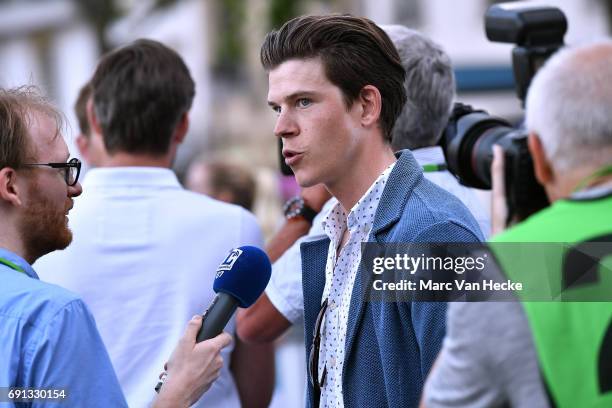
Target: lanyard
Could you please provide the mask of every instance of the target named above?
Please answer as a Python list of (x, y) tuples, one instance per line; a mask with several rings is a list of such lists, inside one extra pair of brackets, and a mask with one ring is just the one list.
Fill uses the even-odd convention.
[(612, 165), (606, 165), (596, 171), (592, 174), (581, 181), (574, 190), (574, 193), (584, 189), (588, 188), (590, 184), (594, 181), (598, 179), (612, 174)]
[(426, 164), (422, 166), (422, 171), (426, 173), (431, 172), (443, 171), (447, 170), (447, 164)]
[(24, 273), (26, 272), (21, 268), (21, 267), (14, 263), (5, 259), (0, 257), (0, 264), (3, 264), (12, 269), (19, 272)]

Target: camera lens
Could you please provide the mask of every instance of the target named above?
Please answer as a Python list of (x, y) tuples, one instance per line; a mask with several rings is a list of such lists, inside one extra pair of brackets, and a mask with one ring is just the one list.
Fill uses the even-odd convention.
[(492, 161), (492, 146), (514, 130), (509, 123), (502, 119), (489, 116), (485, 111), (473, 111), (472, 112), (451, 120), (443, 135), (446, 158), (450, 171), (457, 176), (463, 185), (481, 189), (491, 189), (491, 184), (490, 166)]

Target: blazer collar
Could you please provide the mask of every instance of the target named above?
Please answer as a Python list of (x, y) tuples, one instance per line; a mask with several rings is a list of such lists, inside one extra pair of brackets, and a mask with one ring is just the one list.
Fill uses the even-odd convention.
[(398, 160), (390, 175), (382, 195), (378, 209), (372, 227), (371, 236), (376, 240), (378, 234), (394, 224), (399, 220), (415, 185), (423, 178), (422, 170), (412, 153), (408, 150), (402, 150), (396, 153)]

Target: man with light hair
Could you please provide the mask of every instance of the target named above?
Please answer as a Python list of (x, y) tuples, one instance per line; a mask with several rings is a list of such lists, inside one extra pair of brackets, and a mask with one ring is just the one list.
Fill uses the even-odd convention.
[[(609, 272), (612, 267), (612, 143), (612, 88), (612, 41), (608, 40), (595, 44), (562, 50), (552, 57), (536, 75), (529, 90), (526, 103), (526, 126), (529, 132), (528, 145), (533, 159), (536, 178), (543, 186), (552, 205), (492, 239), (500, 269), (507, 278), (515, 280), (525, 276), (520, 264), (501, 251), (501, 243), (564, 243), (527, 259), (530, 265), (547, 265), (545, 270), (528, 271), (530, 275), (544, 276), (551, 287), (560, 287), (564, 298), (572, 301), (537, 302), (522, 293), (515, 294), (520, 302), (456, 303), (449, 307), (448, 334), (437, 363), (427, 382), (423, 403), (426, 407), (488, 407), (509, 405), (515, 407), (564, 406), (612, 406), (612, 303), (607, 302), (612, 292), (612, 281)], [(599, 252), (599, 259), (585, 257), (594, 265), (585, 272), (566, 261), (573, 251), (588, 254), (585, 244), (595, 245)], [(494, 180), (503, 180), (503, 154), (497, 147), (492, 171)]]

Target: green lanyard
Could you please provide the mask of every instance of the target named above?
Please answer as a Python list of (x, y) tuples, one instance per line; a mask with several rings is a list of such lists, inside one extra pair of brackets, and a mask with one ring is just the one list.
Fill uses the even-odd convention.
[(26, 273), (21, 267), (14, 263), (3, 258), (0, 258), (0, 264), (3, 264), (14, 270), (22, 273)]
[(426, 164), (422, 166), (422, 171), (426, 173), (431, 172), (443, 171), (447, 170), (447, 164)]
[(575, 193), (588, 187), (590, 183), (600, 178), (605, 176), (612, 175), (612, 165), (606, 165), (596, 171), (592, 174), (581, 181), (573, 191)]

